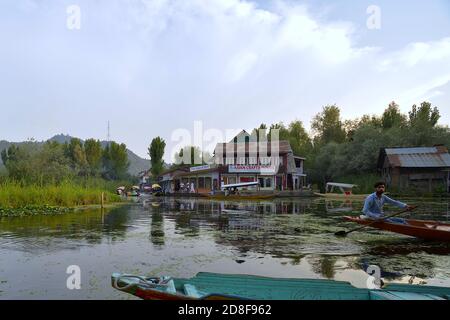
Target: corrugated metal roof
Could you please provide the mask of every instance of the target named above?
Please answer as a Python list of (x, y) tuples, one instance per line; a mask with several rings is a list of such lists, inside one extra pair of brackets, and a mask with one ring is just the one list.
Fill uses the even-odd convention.
[(437, 153), (438, 151), (436, 147), (415, 147), (411, 148), (386, 148), (385, 150), (387, 155), (397, 155), (416, 154), (420, 154)]
[(450, 155), (448, 152), (444, 152), (435, 147), (421, 147), (419, 148), (389, 148), (385, 149), (390, 165), (394, 167), (412, 167), (417, 168), (446, 167), (450, 167)]

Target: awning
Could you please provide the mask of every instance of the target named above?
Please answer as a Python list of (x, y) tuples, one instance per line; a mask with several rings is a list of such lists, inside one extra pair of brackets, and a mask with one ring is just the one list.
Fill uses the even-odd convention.
[(351, 188), (356, 187), (358, 186), (354, 184), (338, 183), (333, 182), (329, 182), (325, 185), (329, 186), (333, 186), (345, 188)]

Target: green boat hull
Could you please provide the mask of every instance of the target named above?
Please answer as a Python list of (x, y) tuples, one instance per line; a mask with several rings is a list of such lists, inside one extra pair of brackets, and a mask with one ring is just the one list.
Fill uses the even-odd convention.
[(112, 278), (113, 284), (117, 280), (121, 287), (128, 284), (128, 288), (124, 291), (144, 299), (240, 299), (263, 300), (437, 300), (450, 298), (450, 288), (430, 286), (398, 284), (391, 284), (381, 290), (373, 290), (355, 287), (347, 282), (317, 279), (305, 279), (273, 278), (248, 275), (232, 275), (201, 272), (189, 279), (176, 278), (172, 279), (168, 286), (154, 287), (150, 288), (135, 280), (124, 278), (119, 274), (113, 274)]

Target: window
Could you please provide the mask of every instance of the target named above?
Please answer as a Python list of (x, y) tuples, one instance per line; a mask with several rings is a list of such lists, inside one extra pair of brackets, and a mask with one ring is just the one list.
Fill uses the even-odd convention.
[(259, 182), (259, 186), (262, 188), (264, 188), (264, 178), (258, 178)]
[(236, 177), (228, 177), (227, 185), (228, 184), (235, 184), (236, 182)]
[(271, 186), (272, 179), (270, 178), (266, 178), (265, 181), (265, 186), (266, 188), (270, 188)]

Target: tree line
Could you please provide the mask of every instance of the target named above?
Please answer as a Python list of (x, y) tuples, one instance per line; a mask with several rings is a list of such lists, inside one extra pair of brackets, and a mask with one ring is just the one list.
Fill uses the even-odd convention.
[(99, 140), (89, 139), (84, 142), (77, 138), (72, 138), (70, 142), (62, 144), (55, 141), (48, 141), (41, 145), (34, 142), (27, 142), (20, 145), (12, 145), (5, 149), (1, 153), (1, 158), (7, 170), (8, 177), (14, 180), (30, 183), (38, 183), (42, 184), (53, 183), (58, 183), (65, 180), (77, 177), (96, 177), (108, 180), (129, 179), (127, 171), (129, 165), (126, 145), (113, 142), (108, 142), (104, 148)]
[[(377, 161), (380, 148), (387, 147), (404, 147), (431, 146), (441, 144), (450, 147), (450, 131), (448, 126), (439, 125), (440, 113), (437, 107), (433, 107), (430, 102), (422, 102), (419, 106), (413, 105), (408, 113), (402, 113), (397, 103), (391, 102), (381, 115), (365, 115), (360, 118), (349, 120), (341, 119), (341, 109), (336, 105), (328, 105), (323, 107), (322, 111), (315, 115), (311, 122), (311, 133), (307, 132), (302, 122), (298, 120), (293, 121), (287, 125), (281, 122), (269, 125), (262, 124), (251, 133), (270, 141), (276, 128), (279, 139), (289, 141), (294, 154), (306, 157), (305, 168), (310, 183), (322, 186), (329, 181), (346, 178), (350, 180), (357, 176), (377, 175)], [(165, 143), (161, 137), (154, 138), (149, 148), (149, 154), (151, 158), (153, 176), (159, 175), (163, 170), (163, 159)], [(192, 157), (203, 153), (196, 147), (187, 147), (193, 148), (191, 153)], [(185, 151), (183, 149), (177, 155), (180, 159)]]

